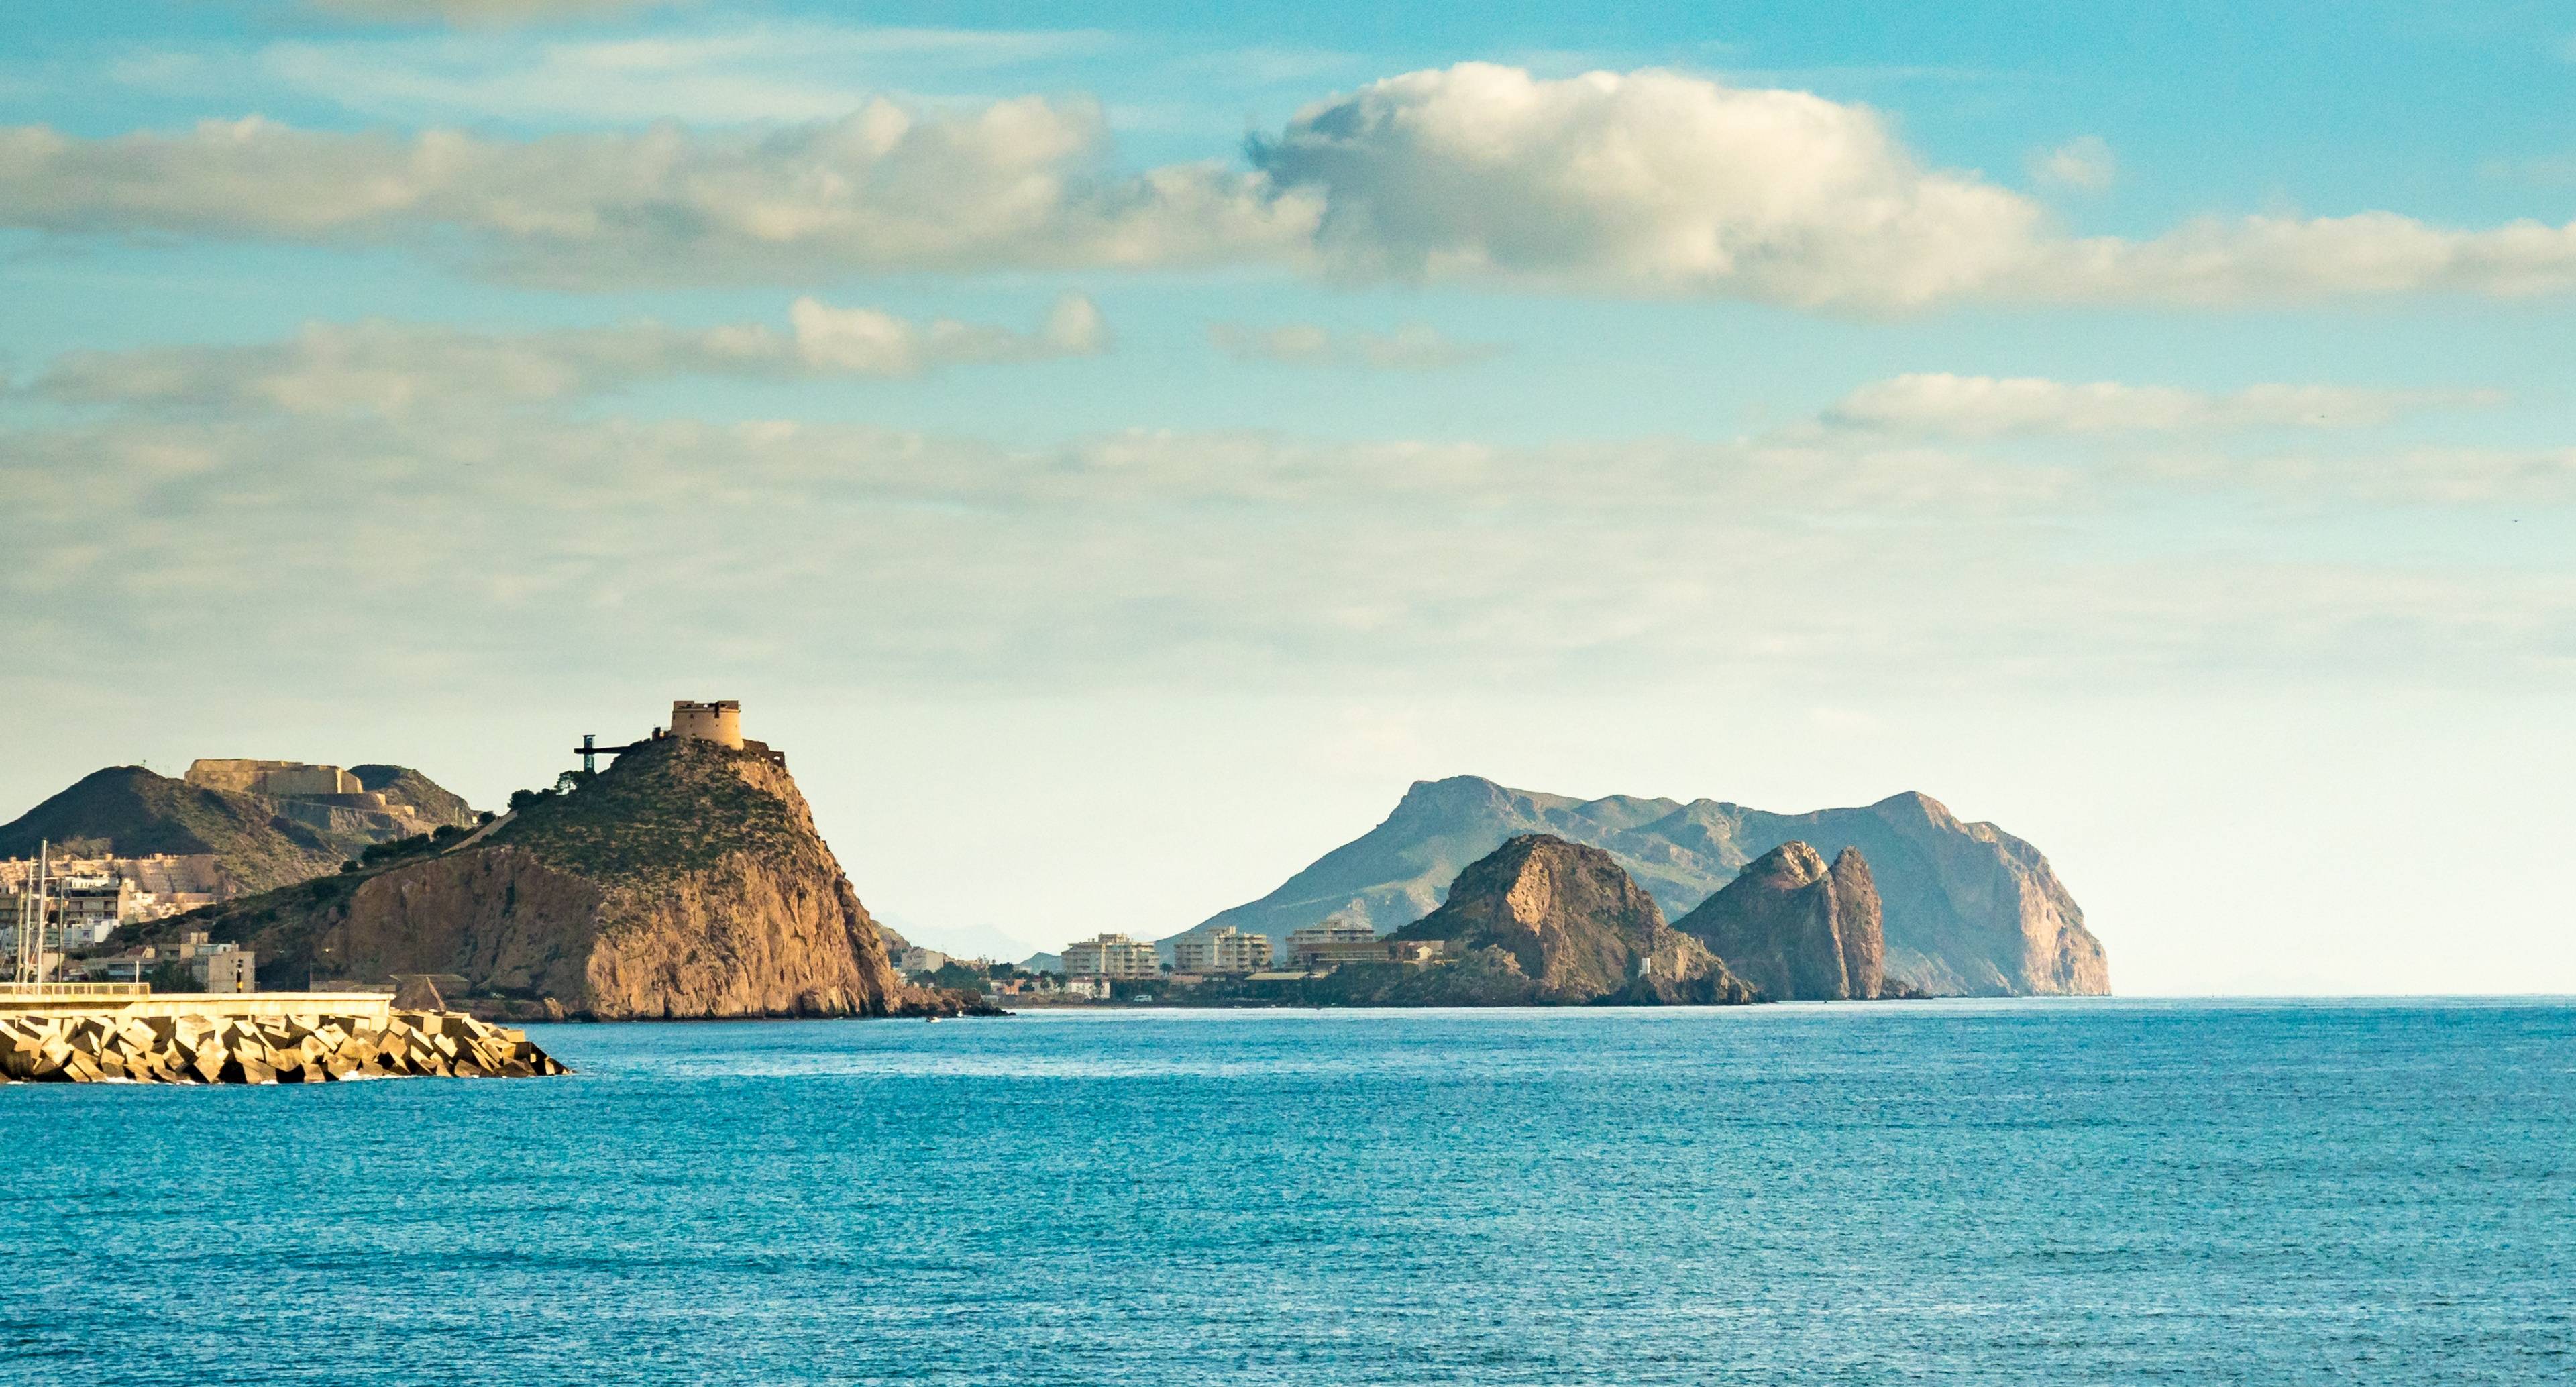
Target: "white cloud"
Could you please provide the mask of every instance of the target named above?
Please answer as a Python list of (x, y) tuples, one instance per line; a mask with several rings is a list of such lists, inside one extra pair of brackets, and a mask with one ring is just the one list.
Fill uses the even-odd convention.
[(1036, 333), (940, 318), (923, 324), (872, 308), (839, 308), (805, 297), (791, 304), (789, 333), (756, 322), (699, 330), (639, 321), (610, 327), (499, 334), (372, 319), (348, 324), (312, 323), (288, 341), (234, 346), (183, 346), (69, 354), (49, 365), (28, 388), (58, 401), (193, 411), (263, 409), (299, 414), (406, 414), (436, 408), (486, 409), (560, 401), (669, 377), (691, 374), (779, 379), (840, 376), (908, 376), (957, 365), (1031, 361), (1100, 354), (1110, 343), (1105, 321), (1089, 298), (1070, 294), (1058, 300)]
[(1518, 68), (1468, 64), (1388, 79), (1301, 112), (1278, 138), (1256, 143), (1253, 161), (1282, 188), (1314, 192), (1325, 206), (1318, 239), (1329, 261), (1347, 276), (1490, 276), (1626, 292), (1719, 293), (1811, 303), (1913, 304), (1961, 294), (2000, 277), (2033, 237), (2039, 213), (2024, 199), (1966, 176), (1925, 170), (1869, 110), (1794, 91), (1742, 90), (1662, 70), (1543, 81)]
[(1210, 342), (1220, 353), (1238, 360), (1302, 366), (1342, 366), (1384, 370), (1413, 371), (1441, 369), (1493, 358), (1507, 350), (1499, 344), (1456, 341), (1423, 322), (1402, 323), (1391, 332), (1335, 331), (1314, 324), (1286, 324), (1260, 328), (1230, 322), (1210, 325)]
[(2209, 430), (2270, 427), (2333, 428), (2380, 424), (2409, 411), (2490, 407), (2504, 401), (2493, 391), (2408, 391), (2309, 385), (2263, 384), (2224, 394), (2111, 382), (2071, 383), (2041, 378), (2001, 378), (1940, 373), (1912, 373), (1862, 386), (1825, 412), (1823, 422), (1837, 427), (1933, 437), (1987, 438), (2011, 435)]
[(0, 223), (70, 234), (176, 233), (363, 244), (463, 232), (501, 273), (563, 285), (757, 278), (852, 270), (978, 270), (1009, 266), (1183, 265), (1272, 253), (1299, 240), (1313, 209), (1264, 196), (1253, 178), (1207, 166), (1170, 166), (1132, 177), (1100, 173), (1104, 134), (1095, 107), (1026, 98), (955, 116), (919, 115), (880, 100), (838, 121), (771, 132), (688, 133), (668, 126), (639, 133), (498, 140), (439, 130), (407, 137), (303, 131), (260, 119), (203, 124), (188, 132), (80, 140), (39, 126), (0, 130)]
[(2390, 212), (2200, 220), (2151, 240), (2061, 235), (2035, 201), (1968, 172), (1927, 166), (1870, 109), (1789, 90), (1747, 90), (1657, 69), (1544, 81), (1515, 68), (1467, 64), (1390, 78), (1310, 107), (1251, 151), (1254, 173), (1200, 163), (1113, 174), (1101, 113), (1090, 104), (1021, 98), (962, 112), (922, 113), (879, 98), (838, 119), (765, 132), (677, 129), (509, 140), (436, 130), (410, 137), (298, 130), (258, 119), (88, 140), (38, 126), (0, 130), (0, 225), (73, 235), (173, 234), (470, 249), (487, 272), (565, 286), (803, 278), (858, 271), (1309, 264), (1348, 279), (1461, 279), (1561, 292), (1741, 298), (1870, 313), (1965, 301), (2236, 305), (2413, 293), (2525, 296), (2576, 292), (2576, 224), (2446, 229)]
[(2087, 135), (2033, 157), (2031, 167), (2032, 174), (2043, 183), (2088, 192), (2099, 192), (2109, 188), (2117, 177), (2117, 161), (2108, 143), (2100, 137)]

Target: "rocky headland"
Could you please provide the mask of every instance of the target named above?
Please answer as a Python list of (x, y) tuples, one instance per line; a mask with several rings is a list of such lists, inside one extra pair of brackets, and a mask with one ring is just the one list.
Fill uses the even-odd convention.
[(1509, 788), (1475, 776), (1417, 782), (1381, 825), (1324, 856), (1261, 899), (1216, 914), (1191, 932), (1229, 925), (1276, 939), (1335, 914), (1389, 932), (1439, 909), (1464, 869), (1518, 835), (1545, 834), (1608, 852), (1670, 918), (1690, 913), (1757, 859), (1790, 842), (1804, 842), (1829, 863), (1851, 848), (1863, 854), (1882, 901), (1883, 974), (1904, 988), (1934, 995), (2102, 994), (2111, 988), (2103, 947), (2085, 927), (2083, 913), (2037, 848), (1991, 824), (1964, 822), (1928, 796), (1908, 792), (1862, 807), (1780, 814), (1714, 800), (1680, 801), (1619, 796), (1588, 800)]
[(908, 984), (891, 967), (885, 937), (815, 829), (808, 806), (783, 765), (762, 751), (677, 736), (641, 744), (566, 791), (518, 796), (512, 813), (479, 829), (386, 845), (361, 866), (166, 923), (165, 932), (198, 927), (260, 951), (262, 979), (297, 985), (307, 976), (377, 978), (400, 973), (453, 974), (464, 981), (447, 996), (477, 1013), (513, 1019), (630, 1019), (951, 1014), (977, 1005), (971, 998)]

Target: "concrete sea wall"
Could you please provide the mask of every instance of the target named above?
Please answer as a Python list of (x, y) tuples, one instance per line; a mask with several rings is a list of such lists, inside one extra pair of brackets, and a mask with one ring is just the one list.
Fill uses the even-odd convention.
[(448, 1012), (380, 1011), (375, 1014), (139, 1014), (120, 1009), (0, 1012), (0, 1082), (87, 1082), (252, 1083), (321, 1082), (364, 1077), (533, 1077), (570, 1072), (515, 1029)]

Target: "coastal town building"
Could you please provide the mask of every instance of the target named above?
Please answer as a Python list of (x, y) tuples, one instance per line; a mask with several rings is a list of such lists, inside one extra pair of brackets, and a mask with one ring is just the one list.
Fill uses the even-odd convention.
[(1084, 1000), (1106, 1001), (1110, 999), (1112, 992), (1111, 979), (1104, 975), (1090, 974), (1068, 976), (1063, 990), (1067, 997)]
[(898, 971), (909, 974), (934, 972), (953, 961), (953, 957), (943, 952), (915, 945), (911, 945), (899, 951), (893, 961)]
[(1272, 944), (1266, 935), (1245, 933), (1231, 926), (1224, 926), (1204, 933), (1184, 936), (1174, 941), (1175, 971), (1186, 974), (1238, 974), (1255, 972), (1267, 967), (1272, 959)]
[[(124, 924), (158, 919), (221, 902), (232, 894), (212, 854), (52, 859), (52, 884), (47, 888), (49, 923), (96, 925), (100, 921)], [(29, 890), (37, 866), (35, 859), (0, 859), (0, 930), (17, 920), (20, 896)]]
[(1160, 959), (1155, 946), (1122, 933), (1104, 933), (1092, 939), (1068, 944), (1062, 954), (1065, 973), (1071, 978), (1090, 976), (1118, 979), (1154, 978), (1160, 973)]
[(189, 959), (188, 964), (201, 992), (221, 995), (253, 993), (258, 991), (255, 973), (255, 953), (230, 944), (222, 944)]
[(1306, 969), (1328, 969), (1347, 963), (1390, 961), (1388, 945), (1370, 926), (1335, 917), (1318, 924), (1292, 931), (1287, 938), (1287, 955), (1298, 967)]

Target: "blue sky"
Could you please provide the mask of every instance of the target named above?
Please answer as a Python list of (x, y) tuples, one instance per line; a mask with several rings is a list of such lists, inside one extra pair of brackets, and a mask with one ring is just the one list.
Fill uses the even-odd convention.
[[(2576, 989), (2576, 947), (2544, 861), (2575, 822), (2562, 711), (2576, 665), (2570, 295), (2576, 295), (2576, 20), (2537, 4), (1905, 6), (1417, 7), (622, 5), (480, 0), (90, 6), (23, 0), (0, 30), (0, 496), (18, 520), (0, 639), (79, 658), (14, 663), (0, 683), (61, 728), (0, 771), (3, 809), (104, 762), (227, 754), (411, 760), (486, 803), (551, 775), (568, 732), (640, 730), (668, 697), (742, 696), (795, 763), (864, 897), (933, 939), (1172, 933), (1366, 828), (1412, 779), (1469, 771), (1559, 792), (1706, 795), (1792, 810), (1918, 788), (2041, 843), (2091, 912), (2124, 990)], [(989, 870), (991, 832), (1028, 831), (1018, 871)], [(2420, 934), (2436, 916), (2462, 940), (2429, 959)]]

